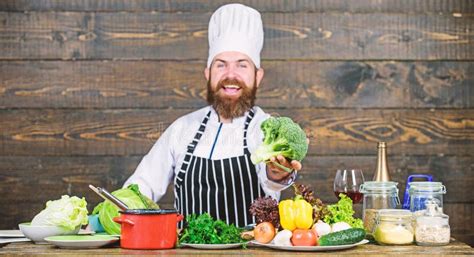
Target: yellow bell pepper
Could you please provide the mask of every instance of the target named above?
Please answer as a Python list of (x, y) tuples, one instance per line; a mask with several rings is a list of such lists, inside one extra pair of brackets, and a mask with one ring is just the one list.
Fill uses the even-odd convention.
[(294, 199), (284, 200), (279, 203), (279, 209), (280, 223), (283, 228), (292, 231), (296, 229), (309, 229), (313, 224), (313, 219), (312, 217), (313, 213), (313, 209), (311, 205), (305, 200), (301, 196)]

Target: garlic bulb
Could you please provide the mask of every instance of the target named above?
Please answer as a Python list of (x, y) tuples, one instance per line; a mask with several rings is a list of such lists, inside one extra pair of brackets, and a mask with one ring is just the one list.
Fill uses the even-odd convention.
[(331, 228), (329, 224), (326, 223), (321, 220), (318, 220), (313, 226), (313, 228), (316, 232), (318, 237), (320, 237), (324, 235), (329, 234), (331, 232)]
[(292, 236), (292, 231), (288, 230), (285, 229), (277, 233), (273, 240), (273, 242), (275, 245), (284, 246), (292, 246), (291, 240), (290, 240)]

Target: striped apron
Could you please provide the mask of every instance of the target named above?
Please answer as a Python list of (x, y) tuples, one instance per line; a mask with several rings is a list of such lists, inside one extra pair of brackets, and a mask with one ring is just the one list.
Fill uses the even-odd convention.
[[(256, 169), (250, 159), (250, 153), (247, 146), (247, 129), (254, 115), (253, 110), (250, 110), (246, 118), (244, 129), (243, 144), (244, 154), (240, 156), (223, 159), (214, 160), (193, 155), (195, 149), (201, 137), (204, 132), (208, 121), (210, 117), (211, 111), (209, 111), (203, 120), (193, 140), (188, 146), (184, 161), (174, 181), (175, 207), (180, 213), (186, 216), (195, 213), (197, 214), (208, 213), (213, 217), (227, 222), (227, 224), (234, 224), (240, 228), (249, 224), (255, 223), (255, 219), (248, 211), (250, 206), (254, 199), (264, 195), (264, 192), (260, 185)], [(178, 227), (182, 227), (182, 222)]]

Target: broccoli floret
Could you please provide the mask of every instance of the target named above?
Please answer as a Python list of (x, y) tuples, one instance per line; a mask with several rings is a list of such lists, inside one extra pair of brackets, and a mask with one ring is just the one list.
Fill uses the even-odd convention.
[(261, 124), (261, 128), (264, 134), (264, 138), (263, 142), (251, 155), (251, 161), (255, 164), (269, 160), (273, 156), (281, 155), (291, 160), (296, 160), (301, 161), (306, 155), (308, 149), (308, 145), (305, 133), (298, 124), (294, 122), (288, 117), (270, 117)]

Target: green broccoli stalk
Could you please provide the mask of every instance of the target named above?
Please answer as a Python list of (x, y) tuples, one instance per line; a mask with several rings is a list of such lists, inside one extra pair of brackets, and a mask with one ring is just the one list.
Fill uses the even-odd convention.
[(288, 159), (301, 161), (306, 155), (308, 148), (308, 144), (305, 132), (301, 128), (298, 124), (294, 122), (288, 117), (271, 117), (261, 123), (261, 128), (264, 134), (264, 138), (263, 142), (251, 155), (251, 159), (254, 164), (257, 164), (262, 162), (266, 162), (272, 157), (279, 155), (281, 155)]

